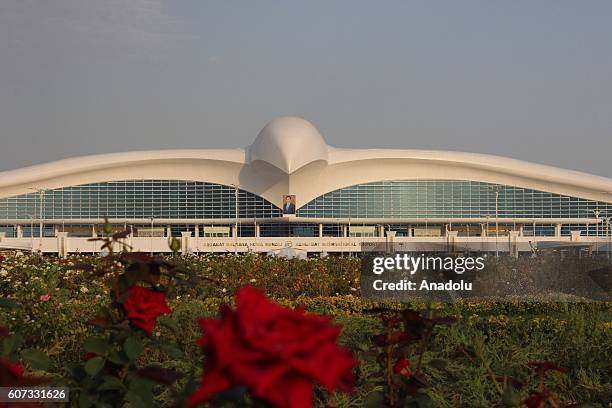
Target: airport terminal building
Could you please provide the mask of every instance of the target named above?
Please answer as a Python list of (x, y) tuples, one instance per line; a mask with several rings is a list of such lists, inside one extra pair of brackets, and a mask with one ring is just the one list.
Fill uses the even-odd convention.
[(42, 251), (47, 253), (96, 252), (98, 243), (88, 239), (100, 235), (105, 216), (117, 230), (129, 229), (132, 233), (124, 241), (138, 251), (168, 252), (168, 236), (180, 237), (184, 252), (274, 252), (289, 248), (311, 254), (359, 253), (373, 242), (392, 242), (409, 250), (471, 250), (529, 252), (540, 246), (587, 245), (598, 251), (610, 251), (612, 203), (612, 179), (502, 157), (446, 151), (378, 149), (346, 149), (329, 147), (315, 126), (300, 117), (280, 117), (267, 124), (248, 148), (240, 149), (140, 151), (79, 157), (0, 173), (0, 250)]

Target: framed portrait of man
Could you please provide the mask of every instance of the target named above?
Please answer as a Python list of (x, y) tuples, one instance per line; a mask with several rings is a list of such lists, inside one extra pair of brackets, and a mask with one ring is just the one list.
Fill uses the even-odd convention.
[(283, 204), (282, 211), (283, 209), (283, 214), (289, 214), (287, 215), (295, 214), (296, 208), (296, 204), (295, 195), (284, 195), (283, 198)]

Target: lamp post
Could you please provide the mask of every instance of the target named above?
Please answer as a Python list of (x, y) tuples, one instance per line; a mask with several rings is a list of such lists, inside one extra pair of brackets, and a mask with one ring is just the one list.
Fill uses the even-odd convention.
[(607, 248), (607, 258), (609, 261), (610, 257), (610, 253), (611, 249), (610, 244), (611, 243), (610, 241), (609, 226), (611, 217), (608, 217), (605, 219), (606, 223), (606, 230)]
[(150, 254), (152, 257), (153, 253), (153, 243), (154, 225), (154, 219), (152, 216), (150, 219)]
[(595, 246), (596, 256), (598, 256), (599, 255), (598, 244), (599, 231), (598, 230), (599, 220), (600, 210), (596, 209), (594, 211), (596, 223), (596, 237)]
[(30, 218), (30, 229), (31, 247), (31, 251), (33, 254), (34, 248), (34, 233), (33, 228), (34, 218), (32, 215), (28, 214), (25, 215), (29, 218)]
[(489, 237), (489, 226), (490, 216), (488, 215), (486, 215), (485, 224), (484, 223), (485, 232), (483, 238), (483, 247), (485, 242), (486, 244), (486, 246), (485, 246), (487, 254), (489, 251), (488, 239)]
[(499, 230), (498, 217), (498, 209), (499, 193), (499, 189), (496, 189), (495, 194), (495, 210), (496, 222), (495, 220), (496, 228), (496, 241), (495, 245), (496, 249), (496, 257), (500, 256), (499, 255), (498, 246), (498, 239), (499, 233), (498, 235)]
[[(499, 185), (496, 185), (492, 186), (486, 186), (487, 188), (494, 189), (495, 191), (495, 249), (496, 257), (500, 256), (499, 255), (498, 241), (499, 233), (499, 191), (501, 186)], [(487, 222), (487, 231), (488, 229), (488, 220)]]
[(43, 238), (44, 216), (44, 197), (46, 190), (47, 189), (38, 188), (34, 188), (33, 187), (29, 188), (29, 189), (37, 192), (39, 196), (39, 202), (40, 200), (39, 209), (39, 238)]
[(236, 257), (237, 253), (238, 233), (239, 205), (239, 194), (238, 187), (235, 183), (230, 185), (234, 187), (235, 205), (235, 212), (234, 237), (234, 254)]
[(33, 228), (35, 216), (35, 214), (31, 214), (20, 212), (19, 211), (17, 216), (24, 215), (30, 219), (30, 229), (31, 247), (31, 251), (33, 254), (34, 248), (34, 233)]

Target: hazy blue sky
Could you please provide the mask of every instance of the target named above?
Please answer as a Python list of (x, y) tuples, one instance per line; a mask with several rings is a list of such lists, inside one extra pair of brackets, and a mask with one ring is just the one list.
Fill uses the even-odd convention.
[(240, 147), (249, 145), (268, 120), (280, 115), (300, 115), (316, 124), (330, 145), (344, 147), (432, 148), (490, 153), (612, 176), (612, 1), (509, 1), (285, 1), (39, 0), (0, 0), (0, 169), (9, 169), (72, 156), (115, 151), (167, 148)]

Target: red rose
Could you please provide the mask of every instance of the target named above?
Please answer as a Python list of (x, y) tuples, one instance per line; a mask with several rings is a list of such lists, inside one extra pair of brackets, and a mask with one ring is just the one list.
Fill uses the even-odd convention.
[(133, 325), (144, 330), (150, 335), (156, 323), (157, 317), (163, 314), (168, 314), (172, 312), (166, 303), (165, 293), (156, 291), (140, 286), (133, 286), (128, 289), (129, 293), (128, 297), (123, 304), (123, 309)]
[[(0, 357), (0, 364), (3, 370), (2, 371), (10, 376), (14, 377), (15, 380), (18, 380), (22, 378), (24, 373), (24, 367), (18, 362), (13, 362), (4, 357)], [(5, 378), (2, 382), (4, 387)]]
[(393, 371), (395, 374), (399, 374), (404, 376), (409, 378), (412, 374), (409, 368), (410, 364), (410, 361), (404, 357), (400, 357), (395, 363), (393, 367)]
[(314, 315), (306, 315), (303, 309), (292, 310), (269, 301), (263, 292), (251, 287), (244, 287), (237, 292), (235, 312), (226, 306), (220, 307), (220, 319), (199, 319), (204, 335), (199, 341), (207, 357), (205, 365), (202, 386), (187, 400), (190, 406), (207, 400), (216, 393), (240, 385), (248, 387), (252, 394), (279, 407), (300, 408), (312, 406), (313, 383), (318, 382), (331, 391), (336, 389), (350, 391), (354, 381), (352, 369), (358, 364), (351, 353), (335, 344), (342, 328), (331, 324), (329, 317)]
[(93, 352), (86, 352), (83, 357), (83, 361), (87, 361), (93, 358), (98, 356), (99, 355)]
[[(15, 388), (20, 387), (24, 388), (27, 387), (31, 387), (48, 382), (47, 379), (39, 377), (24, 377), (24, 366), (18, 362), (11, 361), (4, 357), (0, 357), (0, 387), (11, 387)], [(42, 407), (42, 405), (35, 402), (25, 403), (19, 405), (24, 408)], [(9, 402), (6, 403), (0, 402), (0, 408), (10, 407), (16, 404)]]

